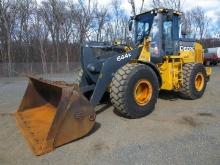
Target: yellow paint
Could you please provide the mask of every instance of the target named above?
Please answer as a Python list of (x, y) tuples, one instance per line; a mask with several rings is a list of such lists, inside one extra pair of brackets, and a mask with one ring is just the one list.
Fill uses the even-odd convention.
[(126, 45), (124, 48), (126, 52), (133, 50), (134, 49), (130, 46)]
[(204, 51), (202, 45), (198, 43), (195, 43), (194, 50), (190, 51), (180, 51), (180, 57), (182, 58), (184, 63), (203, 63), (204, 59)]
[(209, 77), (212, 73), (212, 68), (210, 67), (206, 67), (206, 73)]
[(141, 61), (145, 62), (149, 62), (150, 60), (150, 50), (149, 52), (150, 40), (152, 39), (148, 38), (150, 39), (144, 39), (143, 45), (140, 46), (143, 46), (141, 53), (138, 60)]
[(182, 59), (178, 56), (166, 56), (165, 59), (164, 63), (163, 63), (158, 66), (160, 71), (162, 80), (162, 84), (161, 89), (168, 90), (179, 89), (182, 84)]
[(191, 51), (180, 51), (180, 58), (182, 58), (184, 64), (185, 63), (191, 63), (195, 62), (195, 50)]
[(202, 73), (198, 73), (196, 76), (195, 81), (195, 87), (197, 91), (201, 91), (203, 88), (205, 83), (205, 79)]
[[(179, 55), (164, 56), (164, 62), (159, 64), (157, 64), (157, 66), (160, 72), (162, 80), (162, 84), (161, 89), (168, 90), (179, 90), (182, 86), (183, 80), (183, 76), (182, 69), (185, 63), (203, 63), (204, 59), (204, 51), (202, 45), (198, 43), (195, 43), (194, 48), (193, 50), (189, 51), (180, 51)], [(149, 49), (151, 40), (149, 37), (148, 39), (144, 39), (143, 45), (139, 45), (139, 47), (143, 47), (142, 48), (138, 61), (149, 62), (151, 58), (151, 55)], [(206, 67), (206, 72), (209, 77), (212, 73), (212, 69), (210, 67)], [(137, 62), (137, 61), (133, 61), (133, 62)]]
[(121, 43), (121, 41), (120, 40), (116, 40), (112, 43), (115, 45), (120, 45)]
[(203, 63), (204, 59), (204, 51), (202, 45), (198, 43), (196, 43), (195, 46), (195, 62), (198, 63)]
[(150, 100), (152, 96), (153, 92), (152, 84), (147, 80), (143, 79), (141, 80), (139, 80), (136, 84), (134, 90), (134, 98), (137, 104), (141, 106), (144, 106), (149, 103)]

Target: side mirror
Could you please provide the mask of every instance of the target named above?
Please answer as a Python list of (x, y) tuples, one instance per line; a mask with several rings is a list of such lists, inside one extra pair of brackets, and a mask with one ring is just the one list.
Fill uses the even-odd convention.
[(129, 22), (129, 31), (133, 30), (132, 29), (133, 24), (133, 20), (130, 19)]

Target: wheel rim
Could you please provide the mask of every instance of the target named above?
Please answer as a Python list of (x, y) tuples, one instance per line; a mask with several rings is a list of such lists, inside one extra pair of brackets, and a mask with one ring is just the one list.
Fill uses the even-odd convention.
[(195, 87), (197, 91), (201, 91), (203, 89), (204, 85), (204, 77), (202, 73), (198, 73), (196, 76), (195, 81)]
[(147, 80), (139, 80), (136, 84), (134, 90), (134, 96), (135, 100), (138, 105), (143, 106), (147, 104), (150, 100), (152, 96), (152, 87), (151, 83)]

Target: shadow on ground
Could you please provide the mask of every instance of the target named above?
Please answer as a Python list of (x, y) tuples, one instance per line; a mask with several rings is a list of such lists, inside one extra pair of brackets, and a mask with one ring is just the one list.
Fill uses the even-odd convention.
[(181, 98), (177, 92), (171, 91), (162, 90), (159, 92), (159, 96), (157, 96), (161, 99), (165, 100), (174, 101), (180, 99), (181, 99)]

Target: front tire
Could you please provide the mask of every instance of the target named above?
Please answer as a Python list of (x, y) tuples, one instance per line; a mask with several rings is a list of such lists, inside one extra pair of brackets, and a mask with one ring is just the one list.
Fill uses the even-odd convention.
[(158, 97), (159, 89), (158, 79), (155, 72), (149, 66), (142, 64), (126, 64), (126, 65), (119, 69), (115, 74), (112, 81), (110, 91), (110, 95), (111, 101), (116, 110), (117, 111), (121, 114), (126, 117), (133, 118), (138, 118), (143, 117), (151, 113), (155, 107), (156, 102)]

